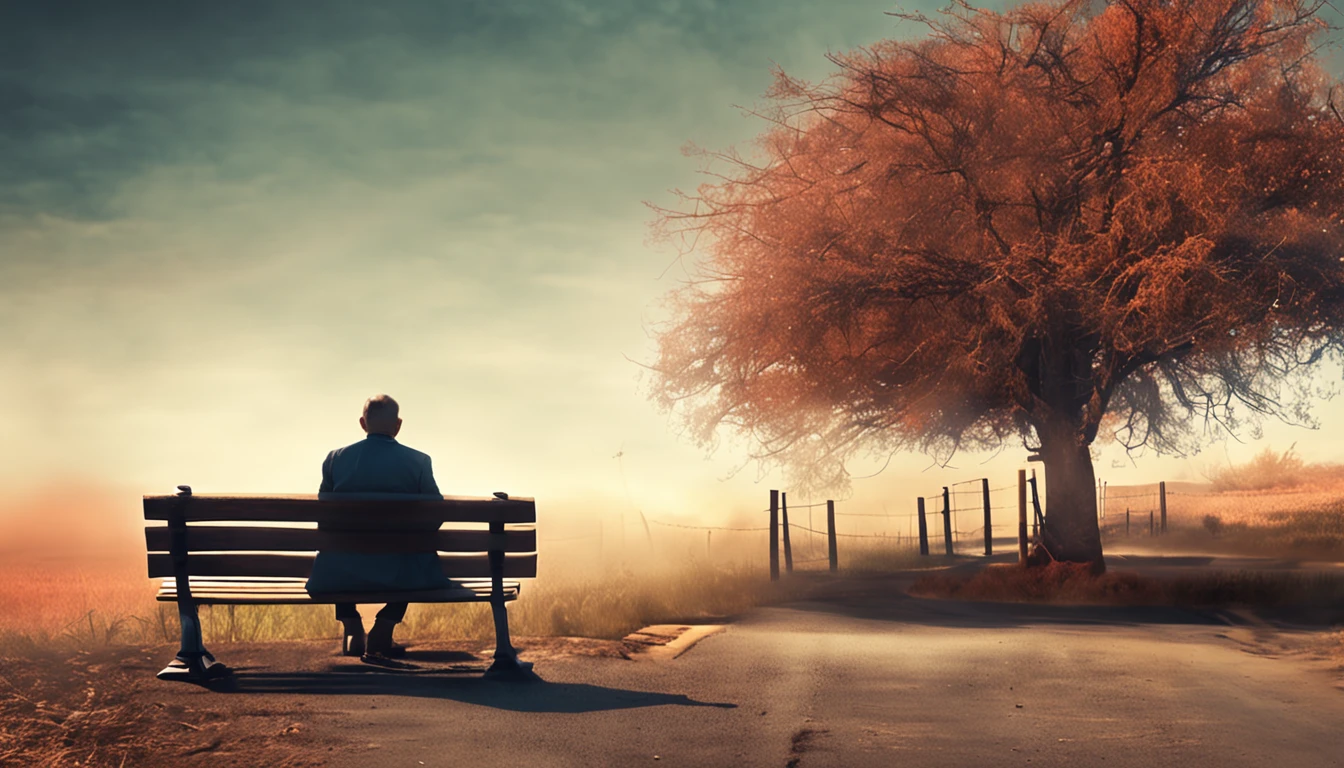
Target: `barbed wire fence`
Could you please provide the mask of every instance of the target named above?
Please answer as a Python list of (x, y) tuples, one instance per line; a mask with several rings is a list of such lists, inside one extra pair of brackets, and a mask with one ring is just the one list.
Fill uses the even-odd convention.
[[(1016, 484), (991, 485), (988, 478), (973, 478), (953, 483), (917, 497), (914, 504), (904, 503), (900, 512), (883, 503), (881, 512), (869, 508), (850, 510), (833, 500), (790, 503), (787, 491), (770, 490), (770, 505), (756, 512), (769, 523), (765, 525), (710, 525), (646, 518), (643, 525), (672, 532), (704, 532), (704, 556), (712, 556), (716, 542), (726, 535), (731, 542), (750, 536), (751, 546), (765, 551), (773, 579), (798, 567), (808, 569), (820, 566), (838, 570), (841, 550), (849, 563), (862, 556), (917, 555), (991, 555), (996, 539), (1008, 534), (1016, 537)], [(1003, 497), (1011, 492), (1015, 498)]]
[(1166, 492), (1164, 483), (1147, 486), (1122, 486), (1112, 490), (1107, 482), (1098, 482), (1098, 520), (1103, 536), (1159, 535), (1166, 530)]
[[(710, 525), (652, 518), (636, 513), (634, 530), (649, 551), (708, 558), (736, 558), (755, 567), (768, 563), (773, 576), (796, 568), (838, 570), (843, 555), (846, 568), (867, 558), (922, 556), (981, 556), (1019, 546), (1019, 498), (1024, 498), (1031, 521), (1026, 539), (1035, 537), (1044, 518), (1033, 472), (1022, 488), (1014, 482), (993, 484), (989, 478), (972, 478), (929, 489), (897, 502), (851, 508), (845, 499), (791, 503), (787, 491), (772, 491), (773, 504), (737, 514), (738, 524)], [(1301, 488), (1254, 491), (1217, 491), (1204, 484), (1162, 482), (1115, 486), (1101, 479), (1097, 484), (1098, 525), (1104, 538), (1161, 536), (1168, 531), (1206, 531), (1206, 535), (1237, 526), (1273, 526), (1309, 510), (1337, 510), (1344, 506), (1344, 498), (1336, 488)], [(541, 544), (596, 548), (598, 555), (618, 547), (628, 557), (643, 554), (628, 541), (627, 520), (623, 518), (616, 538), (604, 524), (589, 532), (541, 539)]]

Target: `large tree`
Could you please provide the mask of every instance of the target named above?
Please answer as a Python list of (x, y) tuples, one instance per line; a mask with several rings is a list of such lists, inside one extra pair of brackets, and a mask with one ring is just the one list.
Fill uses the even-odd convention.
[(654, 399), (684, 416), (696, 437), (709, 443), (724, 425), (750, 437), (756, 457), (789, 466), (797, 482), (844, 484), (844, 461), (858, 450), (918, 449), (943, 457), (958, 449), (988, 449), (1018, 437), (1043, 459), (1047, 483), (1045, 547), (1054, 558), (1102, 565), (1090, 447), (1100, 434), (1161, 451), (1187, 451), (1208, 431), (1247, 415), (1305, 419), (1313, 364), (1344, 347), (1344, 125), (1333, 87), (1315, 58), (1323, 25), (1314, 0), (1122, 0), (1103, 4), (1076, 1), (1028, 4), (999, 13), (957, 4), (936, 18), (904, 14), (928, 33), (915, 41), (889, 41), (831, 57), (837, 73), (815, 85), (780, 74), (760, 115), (770, 121), (753, 151), (708, 154), (712, 180), (673, 209), (660, 209), (660, 228), (699, 251), (690, 281), (672, 296), (673, 318), (658, 330)]

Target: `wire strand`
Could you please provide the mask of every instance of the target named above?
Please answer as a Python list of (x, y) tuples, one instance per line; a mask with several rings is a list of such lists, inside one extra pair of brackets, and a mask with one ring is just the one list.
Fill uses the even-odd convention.
[(770, 526), (746, 528), (738, 528), (714, 526), (700, 526), (680, 524), (661, 521), (653, 519), (648, 519), (649, 523), (662, 526), (682, 529), (699, 530), (731, 531), (736, 532), (753, 532), (766, 531), (770, 530)]

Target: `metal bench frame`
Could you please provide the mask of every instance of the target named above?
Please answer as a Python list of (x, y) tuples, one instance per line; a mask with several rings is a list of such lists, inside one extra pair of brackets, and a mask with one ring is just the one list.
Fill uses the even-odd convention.
[[(506, 524), (535, 524), (535, 501), (496, 493), (494, 498), (447, 497), (441, 501), (384, 495), (298, 496), (274, 497), (194, 496), (189, 486), (180, 486), (176, 496), (144, 496), (144, 514), (146, 521), (166, 521), (166, 526), (146, 526), (149, 577), (165, 579), (157, 599), (177, 603), (181, 631), (180, 648), (174, 660), (157, 675), (160, 679), (203, 683), (232, 674), (204, 646), (198, 610), (199, 604), (316, 604), (342, 602), (490, 602), (496, 638), (494, 661), (484, 675), (488, 678), (530, 677), (530, 663), (520, 662), (510, 640), (506, 603), (519, 595), (517, 582), (504, 582), (505, 577), (531, 578), (536, 576), (535, 528), (505, 528)], [(354, 552), (425, 551), (425, 537), (433, 536), (457, 551), (481, 545), (486, 557), (442, 558), (445, 574), (452, 578), (489, 577), (468, 588), (427, 592), (376, 592), (335, 595), (306, 595), (289, 588), (282, 598), (263, 589), (267, 582), (243, 582), (244, 577), (306, 577), (312, 558), (267, 554), (238, 554), (229, 542), (256, 540), (258, 529), (234, 529), (193, 527), (188, 523), (220, 520), (235, 522), (318, 522), (318, 529), (274, 528), (276, 537), (288, 536), (299, 545), (252, 547), (268, 553), (325, 541), (328, 549)], [(488, 524), (488, 531), (428, 531), (445, 522)], [(217, 577), (211, 588), (197, 584), (204, 597), (193, 595), (192, 575)], [(213, 550), (227, 554), (198, 554), (212, 549), (191, 545), (194, 537), (214, 542)], [(328, 520), (328, 510), (341, 513)]]

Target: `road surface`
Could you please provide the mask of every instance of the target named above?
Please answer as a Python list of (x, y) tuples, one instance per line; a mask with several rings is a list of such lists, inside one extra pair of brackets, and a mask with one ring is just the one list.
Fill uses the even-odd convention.
[(601, 766), (948, 766), (1276, 766), (1298, 768), (1344, 765), (1344, 691), (1337, 688), (1338, 674), (1296, 657), (1267, 656), (1272, 632), (1173, 609), (1129, 609), (979, 604), (906, 598), (892, 579), (877, 579), (818, 601), (754, 610), (673, 661), (649, 662), (579, 657), (537, 664), (543, 683), (501, 684), (438, 669), (396, 674), (333, 659), (334, 669), (298, 672), (263, 667), (240, 672), (230, 707), (261, 708), (306, 703), (313, 735), (335, 746), (324, 756), (333, 766)]

